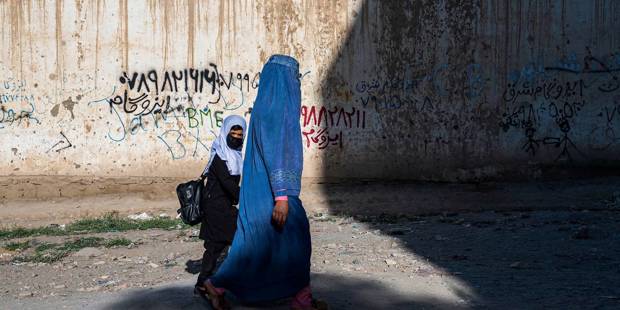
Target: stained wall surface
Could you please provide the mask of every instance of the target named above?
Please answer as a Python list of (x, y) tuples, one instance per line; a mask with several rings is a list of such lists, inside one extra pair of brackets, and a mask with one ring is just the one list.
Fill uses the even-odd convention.
[(620, 130), (620, 3), (611, 0), (463, 1), (444, 0), (374, 1), (348, 0), (242, 1), (55, 0), (0, 1), (0, 146), (0, 176), (11, 176), (184, 177), (200, 173), (223, 118), (231, 113), (250, 117), (262, 65), (272, 53), (287, 54), (299, 59), (302, 85), (302, 133), (305, 155), (304, 177), (419, 179), (424, 180), (465, 180), (489, 177), (511, 178), (511, 172), (534, 166), (619, 166)]

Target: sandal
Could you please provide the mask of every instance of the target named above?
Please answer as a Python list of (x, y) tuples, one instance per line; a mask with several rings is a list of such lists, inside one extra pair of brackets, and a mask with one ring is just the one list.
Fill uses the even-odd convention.
[(210, 303), (213, 309), (218, 310), (225, 310), (232, 309), (230, 305), (227, 301), (222, 293), (218, 293), (217, 289), (209, 281), (205, 281), (202, 287), (204, 290), (207, 299)]

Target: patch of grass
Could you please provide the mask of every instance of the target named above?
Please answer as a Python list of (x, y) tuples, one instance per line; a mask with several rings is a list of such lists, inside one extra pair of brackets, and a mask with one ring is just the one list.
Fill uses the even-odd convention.
[(132, 230), (163, 229), (176, 229), (179, 224), (182, 228), (189, 227), (177, 219), (161, 218), (155, 218), (147, 220), (133, 220), (125, 218), (122, 218), (114, 214), (109, 214), (100, 218), (88, 219), (82, 219), (67, 225), (65, 231), (70, 232), (87, 232), (91, 233), (108, 232), (118, 232)]
[(41, 252), (37, 251), (32, 255), (21, 257), (15, 257), (15, 261), (25, 262), (42, 263), (52, 263), (57, 261), (68, 255), (69, 251), (59, 249), (55, 248), (51, 248), (53, 249)]
[(39, 245), (35, 248), (35, 252), (42, 252), (46, 251), (50, 249), (56, 248), (58, 245), (56, 244), (48, 243), (44, 243)]
[(28, 237), (32, 236), (49, 235), (59, 235), (58, 233), (63, 231), (56, 227), (50, 227), (28, 228), (23, 228), (19, 227), (19, 228), (4, 230), (5, 229), (0, 230), (0, 239), (8, 239)]
[(59, 227), (19, 228), (4, 230), (0, 230), (0, 240), (18, 238), (46, 235), (56, 236), (71, 235), (88, 233), (119, 232), (133, 230), (162, 229), (170, 230), (177, 229), (185, 229), (191, 226), (184, 224), (181, 220), (166, 218), (155, 218), (147, 220), (133, 220), (120, 217), (116, 214), (109, 214), (99, 218), (92, 218), (82, 219), (67, 225), (63, 229)]
[(63, 258), (72, 253), (87, 247), (99, 247), (103, 246), (108, 247), (129, 245), (132, 241), (125, 238), (106, 239), (98, 237), (85, 237), (67, 241), (62, 244), (45, 243), (40, 245), (35, 248), (34, 254), (28, 256), (16, 257), (15, 260), (23, 262), (46, 263), (52, 263), (62, 259)]
[(124, 247), (129, 246), (132, 242), (131, 240), (124, 238), (114, 238), (116, 239), (111, 239), (107, 240), (104, 242), (104, 246), (109, 248), (112, 247), (118, 247), (116, 246)]
[(71, 252), (76, 251), (78, 251), (83, 248), (90, 247), (97, 247), (101, 246), (104, 242), (105, 238), (95, 237), (86, 237), (84, 238), (79, 238), (71, 241), (65, 242), (62, 248)]
[(23, 242), (12, 242), (7, 244), (3, 246), (4, 248), (10, 251), (13, 251), (24, 250), (30, 247), (30, 241), (27, 241)]

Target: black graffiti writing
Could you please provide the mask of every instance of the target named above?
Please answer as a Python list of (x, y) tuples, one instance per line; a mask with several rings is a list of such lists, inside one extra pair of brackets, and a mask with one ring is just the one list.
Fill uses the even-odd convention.
[[(614, 92), (620, 89), (620, 81), (617, 74), (620, 72), (620, 56), (616, 54), (612, 54), (604, 59), (600, 59), (591, 55), (591, 51), (587, 48), (587, 55), (584, 56), (582, 61), (580, 62), (575, 59), (569, 62), (562, 62), (560, 66), (553, 66), (545, 67), (545, 71), (567, 73), (577, 75), (588, 78), (595, 76), (599, 91), (606, 93)], [(602, 79), (598, 77), (602, 75)]]
[(403, 108), (409, 108), (415, 112), (432, 111), (435, 109), (435, 105), (430, 97), (426, 96), (422, 98), (411, 97), (406, 95), (391, 94), (391, 95), (374, 96), (376, 95), (361, 96), (359, 99), (363, 107), (373, 106), (378, 113), (382, 110), (395, 110)]
[(521, 128), (523, 129), (541, 124), (544, 117), (549, 117), (555, 119), (556, 121), (560, 119), (570, 119), (576, 117), (587, 103), (583, 100), (578, 101), (545, 102), (534, 104), (525, 103), (521, 105), (507, 109), (507, 111), (503, 113), (500, 125), (504, 131), (508, 131), (511, 128)]
[[(117, 105), (122, 107), (125, 113), (139, 115), (147, 115), (159, 109), (168, 109), (174, 93), (185, 93), (191, 103), (197, 99), (205, 98), (208, 103), (214, 103), (225, 102), (225, 110), (235, 110), (245, 103), (245, 93), (258, 87), (260, 75), (259, 73), (254, 74), (237, 72), (221, 73), (216, 64), (210, 63), (208, 68), (201, 69), (189, 68), (181, 70), (171, 70), (165, 71), (161, 74), (154, 70), (142, 73), (136, 72), (129, 74), (124, 71), (119, 78), (121, 93), (110, 97), (107, 101), (111, 105)], [(224, 91), (233, 90), (239, 92), (238, 98), (230, 98)]]
[(73, 145), (69, 140), (65, 134), (61, 131), (60, 134), (61, 135), (63, 139), (62, 139), (53, 145), (46, 153), (47, 153), (56, 147), (60, 145), (64, 145), (64, 146), (55, 150), (55, 152), (59, 152), (63, 150), (67, 149), (73, 146)]
[(188, 92), (201, 92), (207, 91), (214, 94), (218, 86), (220, 73), (219, 75), (217, 65), (210, 63), (209, 68), (201, 69), (194, 69), (194, 68), (179, 70), (171, 70), (163, 72), (163, 80), (159, 75), (157, 71), (151, 70), (146, 73), (141, 73), (135, 72), (129, 76), (125, 71), (119, 79), (119, 83), (127, 85), (128, 89), (139, 93), (144, 92), (149, 93), (153, 91), (157, 94), (167, 92), (177, 92), (181, 91)]
[(509, 83), (502, 96), (505, 102), (514, 103), (518, 100), (537, 100), (541, 98), (547, 100), (557, 100), (563, 98), (569, 98), (575, 96), (582, 97), (584, 94), (584, 88), (585, 86), (583, 80), (561, 82), (555, 79), (549, 82), (533, 83), (526, 81), (514, 84)]
[(556, 157), (555, 161), (573, 161), (573, 157), (572, 154), (576, 153), (584, 157), (586, 157), (579, 149), (571, 139), (569, 133), (571, 130), (571, 126), (568, 118), (562, 117), (555, 120), (561, 132), (562, 133), (560, 137), (546, 137), (542, 139), (543, 143), (547, 145), (551, 145), (557, 148), (561, 148), (560, 154)]
[(34, 116), (35, 110), (35, 106), (33, 103), (29, 103), (29, 109), (18, 109), (17, 111), (13, 108), (6, 107), (5, 105), (0, 105), (0, 129), (4, 128), (5, 125), (12, 125), (17, 121), (17, 125), (21, 125), (22, 121), (33, 121), (38, 124), (41, 122)]
[[(405, 104), (406, 98), (418, 97), (422, 94), (433, 94), (436, 96), (442, 97), (457, 93), (461, 94), (466, 100), (472, 100), (481, 96), (486, 86), (487, 78), (485, 78), (483, 67), (480, 64), (474, 63), (463, 65), (455, 65), (443, 64), (431, 69), (429, 73), (425, 74), (414, 74), (409, 68), (392, 76), (384, 78), (376, 78), (368, 80), (362, 80), (354, 84), (354, 91), (359, 94), (366, 96), (365, 102), (368, 103), (369, 99), (375, 102), (384, 102), (384, 109), (398, 109), (401, 107), (414, 107), (410, 104)], [(465, 82), (463, 86), (458, 88), (450, 82), (451, 77), (457, 77)]]

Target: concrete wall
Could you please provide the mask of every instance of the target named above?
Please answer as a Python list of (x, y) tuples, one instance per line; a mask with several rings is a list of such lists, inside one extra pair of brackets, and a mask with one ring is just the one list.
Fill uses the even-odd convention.
[(395, 178), (433, 180), (467, 180), (491, 177), (511, 178), (513, 172), (525, 168), (536, 175), (539, 166), (617, 167), (620, 142), (620, 3), (611, 0), (583, 1), (421, 1), (300, 0), (294, 1), (100, 0), (86, 1), (0, 0), (0, 101), (0, 125), (0, 176), (48, 175), (114, 177), (187, 177), (200, 173), (222, 118), (232, 113), (249, 117), (263, 62), (273, 53), (289, 54), (299, 59), (302, 76), (302, 130), (305, 152), (305, 177), (364, 178)]

